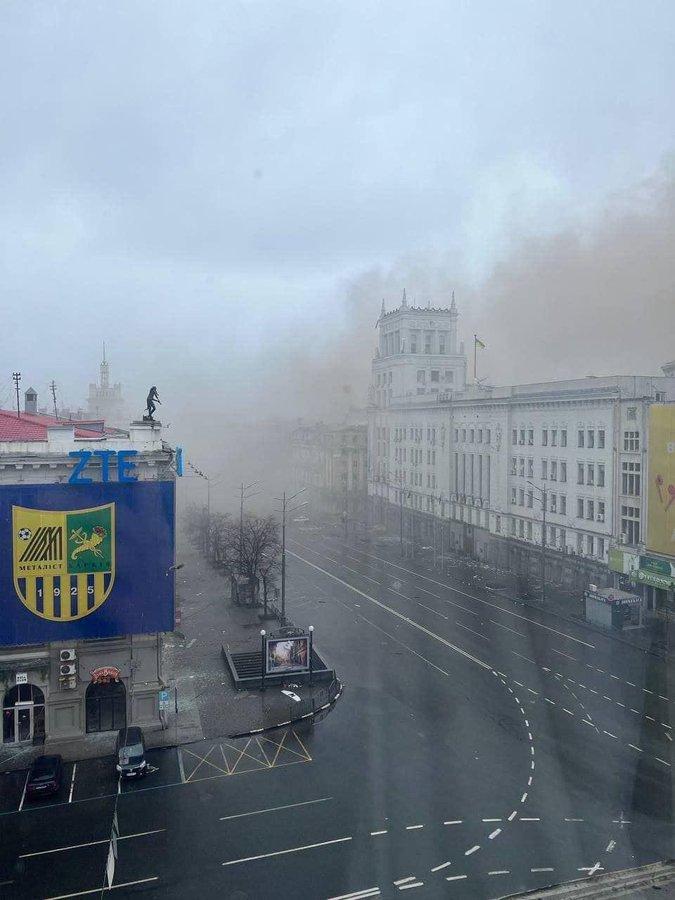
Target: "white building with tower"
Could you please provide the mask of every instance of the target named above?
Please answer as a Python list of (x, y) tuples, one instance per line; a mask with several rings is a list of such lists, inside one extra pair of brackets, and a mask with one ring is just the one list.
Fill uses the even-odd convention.
[(89, 419), (102, 419), (111, 426), (118, 427), (124, 427), (128, 418), (125, 412), (125, 405), (122, 393), (122, 383), (110, 383), (109, 363), (106, 359), (105, 346), (104, 342), (103, 347), (103, 357), (100, 366), (100, 381), (97, 385), (90, 382), (86, 414)]
[[(467, 356), (458, 336), (458, 312), (454, 297), (449, 308), (409, 306), (405, 293), (400, 307), (387, 312), (383, 306), (378, 323), (378, 343), (372, 363), (368, 437), (368, 490), (371, 515), (398, 531), (402, 522), (406, 545), (440, 543), (514, 571), (537, 573), (542, 547), (547, 554), (548, 578), (580, 589), (591, 582), (618, 581), (652, 565), (647, 547), (647, 491), (650, 407), (675, 402), (675, 374), (671, 363), (661, 376), (607, 376), (499, 387), (467, 382)], [(675, 588), (675, 554), (668, 577), (639, 577), (647, 609), (654, 608)]]

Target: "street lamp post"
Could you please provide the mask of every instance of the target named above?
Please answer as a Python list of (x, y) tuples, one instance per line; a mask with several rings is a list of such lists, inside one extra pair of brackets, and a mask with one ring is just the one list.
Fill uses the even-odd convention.
[[(307, 489), (303, 488), (290, 497), (286, 498), (286, 493), (284, 490), (282, 498), (274, 498), (282, 503), (282, 545), (281, 568), (281, 626), (285, 626), (286, 620), (285, 607), (286, 560), (286, 524), (287, 504), (291, 502)], [(307, 504), (306, 501), (295, 507), (290, 511), (294, 511)]]
[(546, 523), (547, 501), (547, 490), (539, 487), (532, 482), (528, 480), (528, 483), (541, 494), (540, 501), (542, 505), (542, 522), (541, 545), (541, 601), (543, 606), (545, 600), (545, 586), (546, 564)]
[(265, 629), (260, 629), (261, 643), (261, 691), (265, 691), (265, 670), (266, 666), (265, 653), (265, 637), (266, 633)]
[(242, 564), (243, 560), (243, 518), (244, 500), (249, 499), (254, 496), (258, 495), (261, 491), (257, 491), (251, 494), (245, 493), (253, 487), (259, 484), (258, 480), (248, 485), (241, 483), (240, 492), (240, 512), (239, 535), (239, 570), (241, 575), (243, 568)]

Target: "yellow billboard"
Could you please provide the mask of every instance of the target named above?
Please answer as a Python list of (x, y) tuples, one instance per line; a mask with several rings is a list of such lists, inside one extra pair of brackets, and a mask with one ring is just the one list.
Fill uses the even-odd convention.
[(647, 546), (649, 550), (668, 556), (675, 556), (675, 404), (655, 404), (650, 407), (649, 424), (649, 461)]

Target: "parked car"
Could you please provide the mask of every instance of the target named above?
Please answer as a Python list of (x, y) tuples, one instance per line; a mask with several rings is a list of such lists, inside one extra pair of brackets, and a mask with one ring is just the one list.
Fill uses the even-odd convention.
[(124, 777), (139, 777), (145, 774), (147, 763), (145, 756), (146, 749), (142, 729), (137, 726), (130, 726), (119, 730), (116, 743), (116, 770)]
[(34, 760), (31, 766), (26, 784), (26, 796), (30, 798), (48, 797), (58, 792), (62, 779), (62, 758), (59, 754), (50, 756), (41, 756)]

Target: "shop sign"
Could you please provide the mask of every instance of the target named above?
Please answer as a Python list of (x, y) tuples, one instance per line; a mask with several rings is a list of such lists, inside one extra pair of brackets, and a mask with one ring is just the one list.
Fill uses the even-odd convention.
[(15, 680), (17, 685), (26, 684), (28, 683), (28, 677), (27, 673), (23, 672), (17, 672), (15, 676)]
[(593, 599), (606, 604), (614, 606), (627, 606), (640, 605), (642, 602), (642, 598), (634, 595), (619, 597), (611, 593), (607, 594), (602, 594), (591, 591), (584, 591), (584, 599)]
[(91, 682), (95, 684), (113, 682), (119, 682), (121, 674), (121, 670), (114, 666), (103, 666), (90, 670)]
[(675, 588), (675, 573), (673, 565), (665, 560), (643, 555), (639, 557), (639, 569), (633, 573), (631, 580), (644, 584), (666, 590)]

